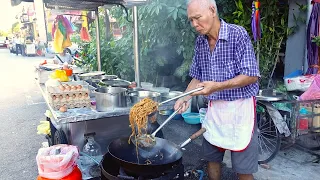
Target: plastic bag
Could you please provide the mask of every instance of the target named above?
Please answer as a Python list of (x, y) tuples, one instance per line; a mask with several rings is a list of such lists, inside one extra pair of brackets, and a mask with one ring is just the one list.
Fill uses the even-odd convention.
[(36, 157), (38, 168), (38, 172), (40, 177), (51, 179), (61, 179), (69, 175), (73, 171), (76, 166), (76, 160), (77, 160), (79, 156), (79, 152), (76, 146), (60, 144), (61, 145), (56, 145), (46, 148), (40, 148)]
[(43, 134), (45, 135), (50, 134), (50, 122), (48, 121), (40, 121), (40, 123), (37, 127), (38, 132), (36, 133), (39, 134)]
[(314, 80), (309, 88), (300, 96), (299, 100), (313, 100), (320, 99), (320, 75), (317, 74), (315, 78), (314, 79)]

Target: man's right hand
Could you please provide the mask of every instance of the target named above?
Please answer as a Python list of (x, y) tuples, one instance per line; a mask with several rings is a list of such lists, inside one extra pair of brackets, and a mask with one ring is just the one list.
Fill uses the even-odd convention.
[(181, 98), (177, 100), (174, 107), (175, 111), (178, 109), (179, 109), (180, 106), (182, 106), (181, 110), (178, 112), (180, 114), (186, 111), (190, 105), (190, 102), (185, 100), (182, 98)]

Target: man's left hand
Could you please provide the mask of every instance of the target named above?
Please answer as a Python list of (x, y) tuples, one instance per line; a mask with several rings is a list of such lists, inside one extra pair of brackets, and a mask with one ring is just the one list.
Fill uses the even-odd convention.
[(193, 93), (192, 96), (203, 95), (209, 95), (215, 92), (223, 90), (222, 89), (222, 83), (220, 82), (209, 81), (205, 81), (203, 82), (202, 82), (198, 84), (197, 83), (197, 88), (202, 87), (204, 87), (204, 89), (200, 91)]

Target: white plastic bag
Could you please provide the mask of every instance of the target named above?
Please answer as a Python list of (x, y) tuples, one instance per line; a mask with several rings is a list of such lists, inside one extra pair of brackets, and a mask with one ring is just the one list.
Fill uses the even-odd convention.
[(73, 170), (76, 165), (76, 160), (77, 160), (79, 156), (79, 152), (77, 147), (76, 146), (60, 144), (59, 145), (55, 145), (50, 147), (44, 148), (40, 148), (36, 157), (38, 168), (38, 170), (39, 176), (50, 179), (61, 179), (69, 175)]

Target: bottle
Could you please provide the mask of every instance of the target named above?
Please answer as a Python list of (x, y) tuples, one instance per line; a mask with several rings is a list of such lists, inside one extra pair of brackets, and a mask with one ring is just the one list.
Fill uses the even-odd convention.
[[(301, 130), (308, 130), (309, 126), (308, 127), (309, 123), (308, 117), (300, 117), (299, 122), (299, 124), (298, 129)], [(301, 110), (300, 108), (300, 112), (299, 110), (301, 116), (307, 115), (308, 113), (307, 109), (306, 108), (302, 108)]]

